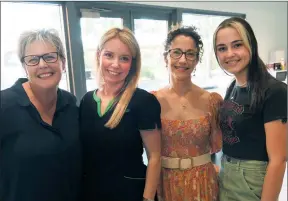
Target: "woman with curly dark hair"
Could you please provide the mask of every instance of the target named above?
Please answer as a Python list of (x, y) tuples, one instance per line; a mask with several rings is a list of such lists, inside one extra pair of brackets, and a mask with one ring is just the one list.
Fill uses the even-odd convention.
[(162, 169), (160, 187), (158, 191), (159, 199), (167, 201), (192, 201), (196, 200), (207, 201), (216, 201), (218, 198), (218, 192), (217, 173), (211, 160), (211, 154), (218, 152), (222, 146), (222, 139), (220, 130), (217, 122), (218, 110), (219, 106), (222, 101), (222, 97), (216, 93), (210, 93), (191, 82), (192, 74), (201, 58), (203, 53), (203, 43), (195, 27), (184, 27), (177, 25), (169, 32), (166, 40), (164, 56), (166, 67), (169, 73), (169, 85), (153, 93), (157, 98), (161, 105), (162, 139)]

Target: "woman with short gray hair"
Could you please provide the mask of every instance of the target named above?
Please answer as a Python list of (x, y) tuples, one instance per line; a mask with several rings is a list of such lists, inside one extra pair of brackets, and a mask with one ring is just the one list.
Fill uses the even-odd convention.
[(79, 196), (81, 175), (81, 153), (78, 132), (78, 108), (76, 105), (76, 98), (68, 92), (58, 88), (61, 77), (65, 67), (66, 58), (64, 48), (60, 38), (54, 30), (39, 30), (35, 31), (29, 31), (22, 34), (19, 41), (18, 54), (19, 58), (28, 78), (19, 78), (13, 86), (1, 92), (0, 140), (0, 201), (75, 201), (79, 200)]

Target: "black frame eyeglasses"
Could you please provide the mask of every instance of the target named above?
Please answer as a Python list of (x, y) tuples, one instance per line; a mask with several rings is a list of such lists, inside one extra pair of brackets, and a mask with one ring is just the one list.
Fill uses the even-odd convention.
[(169, 54), (171, 58), (176, 59), (180, 59), (184, 53), (185, 55), (186, 60), (194, 61), (195, 60), (198, 58), (199, 53), (192, 50), (189, 50), (185, 52), (180, 49), (176, 48), (175, 49), (171, 49), (167, 51)]
[(47, 63), (54, 63), (58, 61), (59, 53), (57, 52), (51, 52), (41, 55), (28, 55), (23, 57), (21, 61), (25, 63), (28, 66), (35, 66), (39, 64), (41, 58)]

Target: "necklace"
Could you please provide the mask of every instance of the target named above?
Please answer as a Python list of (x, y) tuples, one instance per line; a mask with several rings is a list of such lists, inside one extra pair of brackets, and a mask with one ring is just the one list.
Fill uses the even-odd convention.
[(236, 89), (237, 91), (236, 87), (240, 87), (241, 88), (247, 85), (247, 81), (241, 85), (238, 85), (236, 81), (236, 83), (232, 90), (230, 99), (232, 100), (235, 99), (236, 93)]
[(246, 82), (241, 85), (239, 85), (236, 81), (236, 86), (241, 87), (245, 86), (247, 84), (247, 80)]
[[(183, 110), (185, 110), (187, 107), (187, 105), (180, 102), (182, 101), (179, 100), (180, 105)], [(176, 95), (178, 95), (174, 88), (172, 87), (169, 88), (172, 89)], [(185, 97), (187, 93), (183, 96), (184, 98), (185, 99), (188, 101), (186, 97)]]

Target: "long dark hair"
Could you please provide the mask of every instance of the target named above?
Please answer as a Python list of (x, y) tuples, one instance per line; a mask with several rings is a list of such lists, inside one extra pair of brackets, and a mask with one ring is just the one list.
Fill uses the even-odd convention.
[[(266, 66), (260, 57), (259, 57), (257, 40), (250, 24), (244, 19), (237, 17), (233, 17), (227, 19), (220, 23), (216, 30), (214, 34), (213, 41), (215, 55), (217, 59), (219, 65), (220, 65), (217, 57), (216, 50), (216, 37), (219, 30), (225, 28), (230, 27), (236, 29), (242, 39), (244, 44), (248, 49), (250, 53), (250, 61), (247, 67), (248, 68), (247, 79), (247, 84), (250, 95), (250, 109), (254, 112), (260, 107), (263, 101), (265, 94), (265, 90), (267, 87), (267, 78), (272, 77), (268, 71)], [(228, 90), (234, 86), (235, 82), (232, 82)]]

